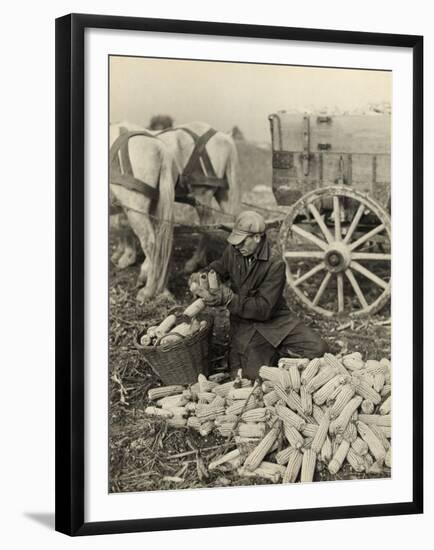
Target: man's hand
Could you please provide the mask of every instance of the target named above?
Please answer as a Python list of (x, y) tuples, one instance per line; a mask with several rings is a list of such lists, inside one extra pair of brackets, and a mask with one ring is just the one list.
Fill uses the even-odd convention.
[(221, 284), (218, 289), (214, 290), (208, 290), (201, 288), (196, 289), (196, 294), (203, 299), (206, 305), (215, 307), (220, 306), (227, 306), (230, 302), (233, 296), (233, 292), (230, 288), (225, 285)]

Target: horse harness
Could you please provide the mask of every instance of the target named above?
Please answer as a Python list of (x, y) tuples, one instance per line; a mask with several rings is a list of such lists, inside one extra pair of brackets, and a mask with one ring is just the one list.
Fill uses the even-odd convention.
[(211, 128), (200, 136), (188, 128), (171, 128), (164, 130), (157, 135), (144, 130), (130, 132), (126, 128), (120, 127), (120, 134), (110, 148), (110, 184), (120, 185), (128, 189), (139, 192), (154, 201), (159, 197), (158, 189), (139, 179), (134, 176), (128, 149), (128, 142), (132, 137), (141, 136), (157, 139), (160, 134), (178, 130), (184, 131), (193, 139), (194, 147), (189, 159), (183, 171), (179, 176), (175, 186), (175, 201), (184, 202), (196, 206), (196, 201), (192, 193), (194, 186), (210, 187), (214, 189), (214, 194), (219, 189), (228, 189), (228, 183), (226, 178), (218, 178), (206, 149), (206, 143), (218, 132)]

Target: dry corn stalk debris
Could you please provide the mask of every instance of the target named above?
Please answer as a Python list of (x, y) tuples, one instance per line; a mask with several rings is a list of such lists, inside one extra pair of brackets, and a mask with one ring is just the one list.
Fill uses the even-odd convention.
[[(280, 359), (278, 367), (262, 366), (259, 372), (260, 378), (254, 384), (239, 372), (235, 380), (209, 379), (199, 374), (198, 382), (188, 387), (176, 386), (153, 388), (148, 391), (149, 406), (144, 411), (146, 415), (179, 429), (193, 429), (203, 438), (213, 432), (227, 439), (208, 466), (209, 471), (232, 472), (240, 477), (269, 480), (273, 483), (314, 481), (317, 472), (328, 470), (334, 476), (345, 466), (355, 473), (378, 474), (391, 465), (391, 404), (390, 389), (383, 395), (377, 392), (385, 387), (385, 381), (390, 379), (390, 360), (364, 361), (358, 352), (337, 358), (329, 354), (324, 358), (305, 360)], [(374, 387), (368, 381), (372, 378)]]

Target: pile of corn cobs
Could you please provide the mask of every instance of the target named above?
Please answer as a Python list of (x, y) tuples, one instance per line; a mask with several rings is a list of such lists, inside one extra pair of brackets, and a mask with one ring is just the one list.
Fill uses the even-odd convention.
[(354, 472), (381, 473), (384, 465), (391, 468), (391, 365), (388, 359), (363, 361), (360, 353), (356, 352), (342, 357), (326, 354), (321, 358), (311, 360), (287, 358), (280, 359), (277, 367), (262, 366), (259, 371), (259, 379), (254, 382), (244, 378), (240, 372), (235, 380), (221, 383), (223, 374), (207, 377), (199, 375), (198, 382), (190, 386), (169, 386), (150, 389), (147, 397), (156, 404), (145, 409), (145, 414), (166, 418), (169, 425), (179, 428), (193, 428), (204, 437), (214, 431), (227, 438), (227, 445), (223, 444), (224, 454), (208, 465), (208, 470), (237, 471), (240, 476), (268, 479), (275, 483), (284, 482), (313, 481), (316, 470), (327, 468), (331, 475), (336, 475), (346, 462)]

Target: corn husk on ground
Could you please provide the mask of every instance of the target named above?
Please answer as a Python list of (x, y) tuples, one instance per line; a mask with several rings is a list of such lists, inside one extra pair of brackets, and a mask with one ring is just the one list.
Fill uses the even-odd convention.
[(309, 482), (322, 479), (322, 471), (336, 479), (344, 468), (363, 475), (380, 474), (391, 467), (391, 366), (388, 360), (363, 360), (359, 352), (340, 357), (327, 354), (322, 358), (310, 360), (280, 359), (278, 366), (262, 366), (259, 372), (259, 378), (254, 382), (244, 378), (240, 370), (235, 380), (221, 380), (221, 374), (208, 377), (199, 374), (198, 382), (189, 387), (175, 386), (151, 389), (148, 394), (149, 405), (145, 410), (146, 414), (179, 429), (192, 429), (204, 437), (213, 432), (225, 438), (219, 454), (207, 466), (209, 471), (233, 472), (240, 477), (267, 480), (273, 483)]

